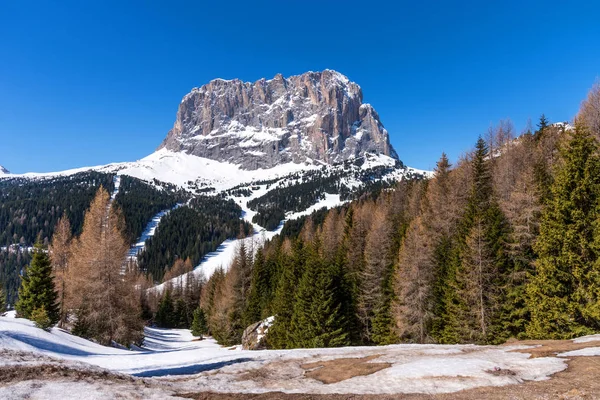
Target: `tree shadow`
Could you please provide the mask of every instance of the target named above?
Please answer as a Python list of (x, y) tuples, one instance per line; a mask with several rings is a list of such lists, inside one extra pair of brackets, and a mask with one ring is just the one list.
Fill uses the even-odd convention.
[(158, 369), (139, 372), (139, 373), (130, 374), (137, 377), (155, 377), (173, 375), (191, 375), (216, 369), (231, 365), (253, 361), (255, 360), (251, 358), (239, 358), (237, 359), (206, 364), (195, 364), (193, 365), (162, 368)]
[(84, 356), (99, 355), (98, 353), (94, 353), (57, 343), (42, 339), (41, 338), (18, 332), (3, 331), (2, 335), (9, 337), (29, 345), (38, 349), (66, 355), (79, 356)]

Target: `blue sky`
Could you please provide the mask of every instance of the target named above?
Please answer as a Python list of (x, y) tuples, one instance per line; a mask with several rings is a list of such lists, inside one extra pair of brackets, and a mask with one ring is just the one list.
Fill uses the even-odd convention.
[(508, 1), (416, 1), (225, 1), (64, 1), (0, 1), (0, 164), (14, 172), (45, 171), (139, 159), (155, 150), (171, 127), (182, 95), (216, 77), (253, 80), (282, 73), (286, 76), (328, 68), (340, 71), (363, 87), (364, 100), (374, 105), (390, 134), (392, 143), (405, 163), (418, 168), (432, 168), (443, 150), (454, 160), (473, 145), (479, 135), (501, 119), (510, 118), (520, 132), (530, 117), (534, 123), (543, 112), (554, 122), (571, 119), (600, 71), (600, 2)]

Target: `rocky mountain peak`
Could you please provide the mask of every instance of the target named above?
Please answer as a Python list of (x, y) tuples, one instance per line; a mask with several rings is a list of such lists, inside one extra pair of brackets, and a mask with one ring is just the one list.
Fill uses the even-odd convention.
[(195, 88), (182, 99), (174, 125), (159, 148), (166, 148), (172, 151), (181, 151), (198, 156), (239, 165), (245, 169), (271, 168), (279, 164), (290, 162), (298, 163), (319, 161), (331, 164), (369, 152), (387, 155), (397, 159), (397, 155), (390, 144), (388, 134), (372, 106), (362, 102), (363, 96), (360, 86), (337, 71), (325, 70), (321, 72), (309, 72), (287, 78), (280, 74), (268, 80), (264, 78), (252, 83), (236, 79), (230, 80), (216, 79), (199, 88)]
[(1, 165), (0, 166), (0, 175), (5, 174), (10, 174), (10, 171), (6, 169), (6, 168)]

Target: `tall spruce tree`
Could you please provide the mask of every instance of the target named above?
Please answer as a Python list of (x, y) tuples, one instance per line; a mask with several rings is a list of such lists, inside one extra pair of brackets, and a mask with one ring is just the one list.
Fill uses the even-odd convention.
[(326, 264), (320, 259), (316, 246), (312, 245), (307, 248), (306, 268), (298, 287), (291, 324), (292, 330), (292, 340), (291, 347), (311, 348), (322, 347), (336, 347), (350, 344), (349, 335), (346, 329), (346, 319), (342, 312), (342, 303), (343, 299), (341, 295), (342, 279), (342, 272), (336, 263)]
[(598, 154), (598, 143), (585, 128), (577, 126), (571, 138), (561, 153), (563, 162), (558, 169), (551, 192), (551, 199), (542, 214), (540, 230), (540, 234), (534, 246), (538, 258), (535, 264), (535, 271), (527, 288), (529, 309), (531, 313), (531, 320), (527, 327), (527, 335), (532, 338), (549, 338), (562, 339), (591, 333), (600, 330), (600, 316), (598, 303), (600, 295), (598, 255), (600, 250), (597, 239), (600, 233), (598, 223), (600, 200), (600, 160)]
[(459, 230), (457, 242), (448, 276), (449, 280), (444, 295), (444, 326), (440, 339), (444, 342), (478, 342), (483, 343), (498, 340), (499, 312), (509, 261), (506, 250), (508, 233), (508, 227), (503, 214), (494, 196), (490, 167), (490, 157), (488, 147), (484, 140), (480, 137), (477, 143), (472, 162), (472, 187), (466, 211)]
[(205, 314), (201, 307), (197, 307), (194, 311), (193, 316), (193, 320), (191, 328), (192, 335), (201, 338), (208, 333), (208, 327)]
[(0, 314), (4, 313), (6, 310), (6, 295), (4, 289), (0, 287)]
[(19, 299), (15, 305), (18, 316), (30, 319), (35, 310), (44, 310), (48, 319), (50, 324), (55, 324), (59, 319), (59, 306), (57, 302), (58, 297), (53, 280), (51, 261), (39, 242), (35, 245), (33, 258), (22, 279), (19, 291)]
[(304, 264), (306, 257), (306, 251), (302, 239), (297, 239), (292, 246), (291, 254), (287, 256), (282, 255), (281, 266), (282, 270), (275, 294), (272, 309), (275, 316), (275, 320), (273, 325), (268, 332), (268, 338), (269, 342), (273, 348), (284, 349), (293, 347), (293, 340), (291, 336), (292, 330), (292, 319), (294, 312), (294, 306), (296, 299), (296, 293), (300, 279), (302, 276), (305, 268)]

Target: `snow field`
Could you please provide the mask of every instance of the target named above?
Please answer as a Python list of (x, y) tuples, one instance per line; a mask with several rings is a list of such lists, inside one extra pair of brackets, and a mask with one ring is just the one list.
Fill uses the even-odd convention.
[[(553, 357), (529, 359), (527, 354), (510, 351), (527, 346), (508, 347), (463, 345), (398, 345), (375, 347), (350, 347), (344, 348), (248, 351), (220, 347), (213, 339), (195, 341), (188, 330), (146, 329), (146, 339), (141, 349), (133, 351), (101, 346), (56, 328), (49, 332), (38, 329), (29, 320), (0, 317), (0, 349), (22, 351), (78, 364), (83, 363), (121, 373), (150, 378), (165, 388), (181, 392), (207, 390), (225, 392), (257, 393), (271, 391), (282, 391), (290, 393), (346, 393), (369, 394), (414, 393), (446, 393), (479, 386), (496, 386), (519, 383), (525, 380), (542, 380), (553, 374), (566, 368), (565, 360)], [(357, 376), (334, 384), (326, 384), (305, 377), (301, 365), (310, 362), (332, 360), (339, 358), (360, 358), (375, 355), (380, 356), (368, 362), (389, 362), (391, 366), (368, 376)], [(251, 378), (247, 373), (258, 369), (269, 371), (265, 378)], [(498, 368), (511, 370), (515, 375), (499, 375), (488, 372)], [(0, 357), (0, 366), (14, 365), (19, 361)]]

